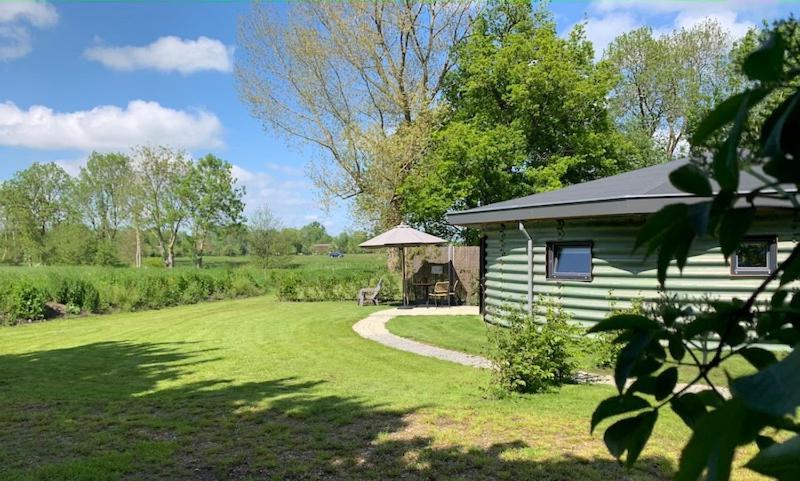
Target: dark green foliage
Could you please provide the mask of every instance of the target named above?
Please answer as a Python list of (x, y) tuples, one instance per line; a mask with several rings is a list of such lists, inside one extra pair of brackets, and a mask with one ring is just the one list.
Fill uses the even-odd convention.
[(595, 61), (593, 48), (580, 25), (566, 35), (559, 34), (554, 18), (546, 9), (523, 2), (496, 2), (487, 7), (473, 24), (472, 33), (455, 50), (455, 67), (447, 78), (439, 127), (432, 136), (430, 149), (424, 161), (417, 163), (401, 188), (407, 215), (411, 221), (430, 231), (446, 234), (453, 227), (444, 222), (445, 211), (463, 209), (557, 188), (629, 170), (649, 163), (648, 147), (640, 148), (635, 139), (622, 135), (607, 110), (609, 92), (617, 82), (617, 73), (610, 63)]
[(45, 318), (45, 304), (48, 300), (47, 292), (43, 288), (28, 281), (22, 281), (12, 286), (4, 303), (4, 309), (10, 320), (39, 320)]
[(383, 278), (380, 298), (384, 300), (395, 300), (400, 298), (400, 289), (398, 284), (388, 277), (388, 273), (384, 272), (357, 271), (341, 273), (288, 272), (277, 271), (272, 277), (275, 281), (276, 293), (279, 300), (300, 302), (333, 301), (355, 300), (359, 289), (366, 287), (374, 287), (382, 276)]
[[(617, 359), (614, 376), (620, 394), (600, 403), (593, 418), (592, 427), (609, 415), (640, 410), (639, 395), (652, 396), (656, 402), (634, 417), (627, 417), (607, 428), (604, 438), (609, 451), (619, 459), (627, 451), (626, 465), (634, 462), (649, 437), (660, 410), (668, 405), (693, 432), (682, 453), (676, 481), (728, 481), (737, 448), (754, 444), (760, 451), (745, 465), (756, 472), (781, 480), (797, 479), (800, 454), (796, 433), (800, 431), (796, 417), (800, 401), (800, 383), (796, 382), (800, 365), (800, 322), (800, 297), (790, 290), (791, 283), (800, 279), (800, 245), (743, 300), (711, 301), (708, 308), (698, 311), (671, 299), (646, 315), (617, 314), (595, 325), (593, 332), (615, 331), (626, 342)], [(672, 259), (683, 269), (693, 238), (710, 235), (719, 241), (722, 255), (728, 256), (737, 250), (748, 232), (762, 197), (782, 200), (786, 206), (800, 212), (798, 194), (787, 192), (778, 184), (800, 180), (800, 146), (797, 134), (800, 123), (800, 88), (797, 81), (800, 71), (791, 65), (800, 49), (788, 53), (786, 32), (797, 32), (797, 21), (779, 22), (762, 45), (742, 62), (743, 70), (750, 82), (750, 89), (722, 103), (700, 123), (692, 138), (696, 149), (710, 149), (713, 159), (706, 175), (700, 166), (688, 166), (671, 173), (671, 184), (687, 193), (711, 198), (705, 203), (669, 205), (650, 217), (637, 238), (637, 247), (644, 247), (647, 254), (658, 252), (658, 273), (661, 284), (669, 289), (666, 273)], [(732, 398), (726, 399), (709, 375), (731, 356), (740, 356), (759, 370), (754, 374), (728, 380)], [(746, 195), (749, 208), (738, 205), (740, 171), (748, 167), (741, 155), (754, 155), (769, 176), (762, 179), (764, 185)], [(697, 375), (686, 386), (676, 387), (679, 363), (691, 363), (697, 367)], [(787, 89), (790, 93), (766, 115), (754, 109), (761, 101)], [(753, 114), (761, 121), (760, 135), (754, 144), (744, 143), (743, 135)], [(701, 360), (690, 348), (695, 340), (712, 338), (716, 344)], [(755, 345), (767, 342), (781, 344), (792, 353), (780, 360), (774, 354)], [(712, 389), (697, 393), (689, 392), (689, 387), (702, 382)], [(770, 288), (776, 290), (768, 304), (759, 300)], [(709, 191), (710, 179), (722, 188), (715, 196)], [(780, 445), (774, 439), (785, 439), (795, 436)]]
[(83, 279), (66, 277), (68, 278), (57, 278), (53, 283), (50, 294), (52, 300), (61, 304), (68, 306), (73, 306), (85, 312), (97, 312), (100, 305), (100, 297), (97, 288), (90, 281)]
[(577, 348), (577, 340), (578, 328), (569, 324), (567, 315), (559, 308), (548, 305), (544, 323), (538, 322), (533, 316), (517, 311), (510, 313), (508, 320), (509, 324), (507, 329), (498, 329), (491, 331), (489, 335), (492, 346), (490, 356), (497, 367), (493, 374), (493, 382), (500, 392), (537, 393), (559, 386), (572, 380), (576, 365), (573, 354)]

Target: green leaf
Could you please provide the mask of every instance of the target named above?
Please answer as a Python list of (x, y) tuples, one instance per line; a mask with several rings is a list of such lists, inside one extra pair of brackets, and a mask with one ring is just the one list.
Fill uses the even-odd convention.
[(649, 439), (658, 416), (657, 411), (647, 411), (636, 416), (618, 421), (607, 429), (604, 435), (604, 441), (610, 453), (619, 460), (627, 450), (627, 455), (625, 463), (629, 467), (634, 464)]
[(800, 251), (800, 243), (794, 247), (793, 252), (794, 258), (789, 262), (783, 266), (783, 271), (780, 278), (780, 285), (784, 285), (800, 278), (800, 254), (796, 254)]
[(739, 153), (738, 149), (742, 131), (749, 112), (753, 99), (753, 92), (747, 92), (743, 102), (739, 105), (739, 109), (736, 114), (733, 124), (729, 131), (728, 136), (722, 146), (717, 152), (712, 162), (712, 170), (715, 178), (719, 184), (722, 190), (730, 190), (734, 191), (738, 190), (739, 180)]
[(719, 229), (719, 237), (722, 254), (727, 258), (738, 248), (749, 229), (755, 217), (755, 209), (751, 208), (738, 208), (726, 212), (721, 221)]
[(591, 327), (587, 332), (592, 333), (617, 330), (625, 330), (630, 329), (644, 331), (648, 331), (657, 329), (661, 326), (658, 322), (641, 315), (633, 314), (617, 314), (604, 319)]
[(681, 191), (704, 197), (710, 197), (712, 194), (712, 187), (705, 172), (693, 164), (687, 164), (670, 173), (669, 178), (672, 185)]
[[(667, 232), (675, 223), (677, 219), (684, 219), (686, 216), (688, 205), (681, 203), (667, 205), (649, 217), (643, 226), (639, 230), (634, 247), (634, 251), (638, 250), (641, 246), (655, 242)], [(648, 254), (653, 251), (649, 250)]]
[(641, 397), (630, 395), (619, 395), (603, 400), (597, 407), (592, 415), (590, 432), (593, 432), (597, 425), (604, 420), (614, 416), (644, 409), (651, 407), (650, 403)]
[(656, 379), (655, 384), (655, 390), (654, 394), (657, 400), (660, 401), (666, 398), (673, 392), (678, 380), (678, 371), (677, 367), (670, 367), (659, 374)]
[(723, 331), (726, 326), (726, 320), (718, 313), (706, 313), (708, 314), (699, 315), (684, 327), (683, 334), (688, 340), (701, 334), (710, 332), (719, 333)]
[(761, 450), (758, 454), (747, 463), (746, 467), (763, 475), (777, 479), (779, 481), (795, 481), (800, 479), (800, 436), (796, 436), (783, 443), (779, 444), (774, 444)]
[[(764, 123), (762, 131), (762, 151), (765, 156), (774, 158), (779, 157), (783, 157), (788, 149), (785, 149), (785, 140), (789, 141), (796, 140), (796, 136), (797, 118), (800, 113), (800, 92), (796, 92), (795, 94), (788, 98), (774, 111), (772, 116)], [(784, 180), (782, 177), (778, 180)]]
[(685, 348), (683, 344), (682, 339), (679, 335), (672, 335), (669, 339), (668, 343), (668, 347), (671, 357), (677, 361), (681, 361), (685, 354)]
[(769, 91), (765, 89), (754, 89), (737, 94), (730, 97), (721, 102), (710, 112), (704, 117), (696, 128), (691, 138), (690, 143), (694, 146), (700, 146), (706, 142), (712, 134), (731, 122), (735, 119), (743, 102), (753, 105), (763, 99)]
[(623, 347), (617, 357), (614, 376), (616, 385), (621, 395), (628, 378), (631, 377), (631, 373), (640, 357), (654, 337), (652, 331), (636, 331), (632, 337), (630, 342)]
[(784, 73), (785, 42), (779, 32), (773, 31), (769, 38), (757, 49), (746, 57), (742, 65), (742, 70), (749, 79), (770, 82), (776, 81), (781, 79)]
[(688, 427), (693, 428), (700, 419), (707, 413), (706, 404), (697, 393), (686, 393), (678, 397), (671, 399), (670, 404), (673, 410), (684, 422)]
[(778, 361), (775, 354), (765, 349), (756, 347), (749, 347), (738, 352), (739, 354), (747, 360), (751, 365), (760, 370)]
[(789, 415), (794, 415), (800, 403), (800, 383), (797, 379), (798, 372), (800, 372), (800, 353), (797, 349), (799, 345), (785, 358), (772, 364), (753, 375), (735, 379), (731, 384), (732, 393), (743, 401), (746, 406), (752, 410), (778, 417)]
[(766, 139), (763, 142), (763, 152), (766, 157), (783, 157), (785, 153), (792, 153), (787, 151), (786, 146), (784, 141), (790, 141), (795, 140), (797, 133), (796, 129), (800, 112), (800, 92), (797, 92), (786, 100), (776, 112), (781, 112), (780, 116), (775, 120), (771, 130), (762, 134), (768, 134)]
[(706, 469), (706, 481), (726, 481), (730, 478), (731, 466), (738, 441), (745, 410), (737, 400), (727, 402), (717, 409), (703, 416), (694, 426), (692, 436), (682, 452), (678, 470), (675, 476), (675, 481), (697, 481), (701, 474)]

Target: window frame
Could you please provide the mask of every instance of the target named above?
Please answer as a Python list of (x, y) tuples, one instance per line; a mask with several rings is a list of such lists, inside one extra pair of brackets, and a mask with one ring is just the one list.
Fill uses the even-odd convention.
[(777, 248), (778, 240), (777, 236), (763, 235), (759, 236), (746, 236), (741, 243), (756, 242), (765, 242), (768, 244), (767, 263), (767, 268), (738, 267), (738, 249), (731, 254), (730, 263), (730, 276), (738, 278), (751, 278), (756, 277), (760, 278), (767, 277), (772, 274), (777, 267)]
[[(564, 280), (590, 282), (593, 280), (593, 241), (548, 241), (546, 244), (546, 280), (551, 281), (559, 281)], [(556, 259), (555, 252), (558, 247), (588, 247), (590, 256), (589, 273), (557, 273), (555, 269), (556, 265)]]

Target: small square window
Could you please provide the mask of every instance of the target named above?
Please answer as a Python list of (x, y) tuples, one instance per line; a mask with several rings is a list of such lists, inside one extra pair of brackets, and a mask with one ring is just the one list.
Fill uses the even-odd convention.
[(547, 278), (557, 280), (561, 279), (566, 280), (577, 280), (590, 281), (592, 278), (592, 246), (591, 242), (553, 242), (547, 244)]
[(731, 273), (735, 276), (768, 276), (773, 272), (777, 264), (777, 243), (775, 237), (749, 237), (744, 240), (731, 258)]

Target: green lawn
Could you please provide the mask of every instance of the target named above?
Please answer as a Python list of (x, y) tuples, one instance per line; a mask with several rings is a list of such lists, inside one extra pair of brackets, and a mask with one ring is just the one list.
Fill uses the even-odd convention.
[[(637, 468), (627, 472), (607, 455), (600, 434), (588, 435), (588, 420), (595, 405), (613, 391), (607, 386), (567, 386), (557, 393), (498, 399), (487, 393), (488, 372), (396, 351), (358, 337), (350, 326), (376, 308), (358, 308), (352, 303), (279, 303), (267, 297), (192, 305), (153, 311), (62, 320), (0, 329), (0, 480), (142, 480), (165, 479), (201, 480), (310, 479), (341, 480), (368, 479), (451, 480), (667, 480), (686, 432), (674, 416), (666, 414)], [(740, 469), (734, 479), (757, 479)]]
[[(485, 355), (490, 347), (487, 336), (487, 330), (492, 329), (477, 316), (405, 316), (392, 319), (387, 326), (389, 331), (400, 336), (443, 347), (473, 354)], [(741, 357), (733, 357), (723, 363), (722, 366), (733, 378), (754, 373), (755, 369)], [(603, 374), (611, 374), (612, 370), (598, 368), (591, 354), (579, 353), (576, 360), (581, 370)], [(697, 374), (697, 370), (689, 366), (679, 366), (679, 378), (681, 382), (690, 382)], [(727, 376), (720, 370), (716, 370), (710, 374), (711, 381), (720, 386), (727, 386)], [(688, 355), (685, 360), (689, 361)]]

